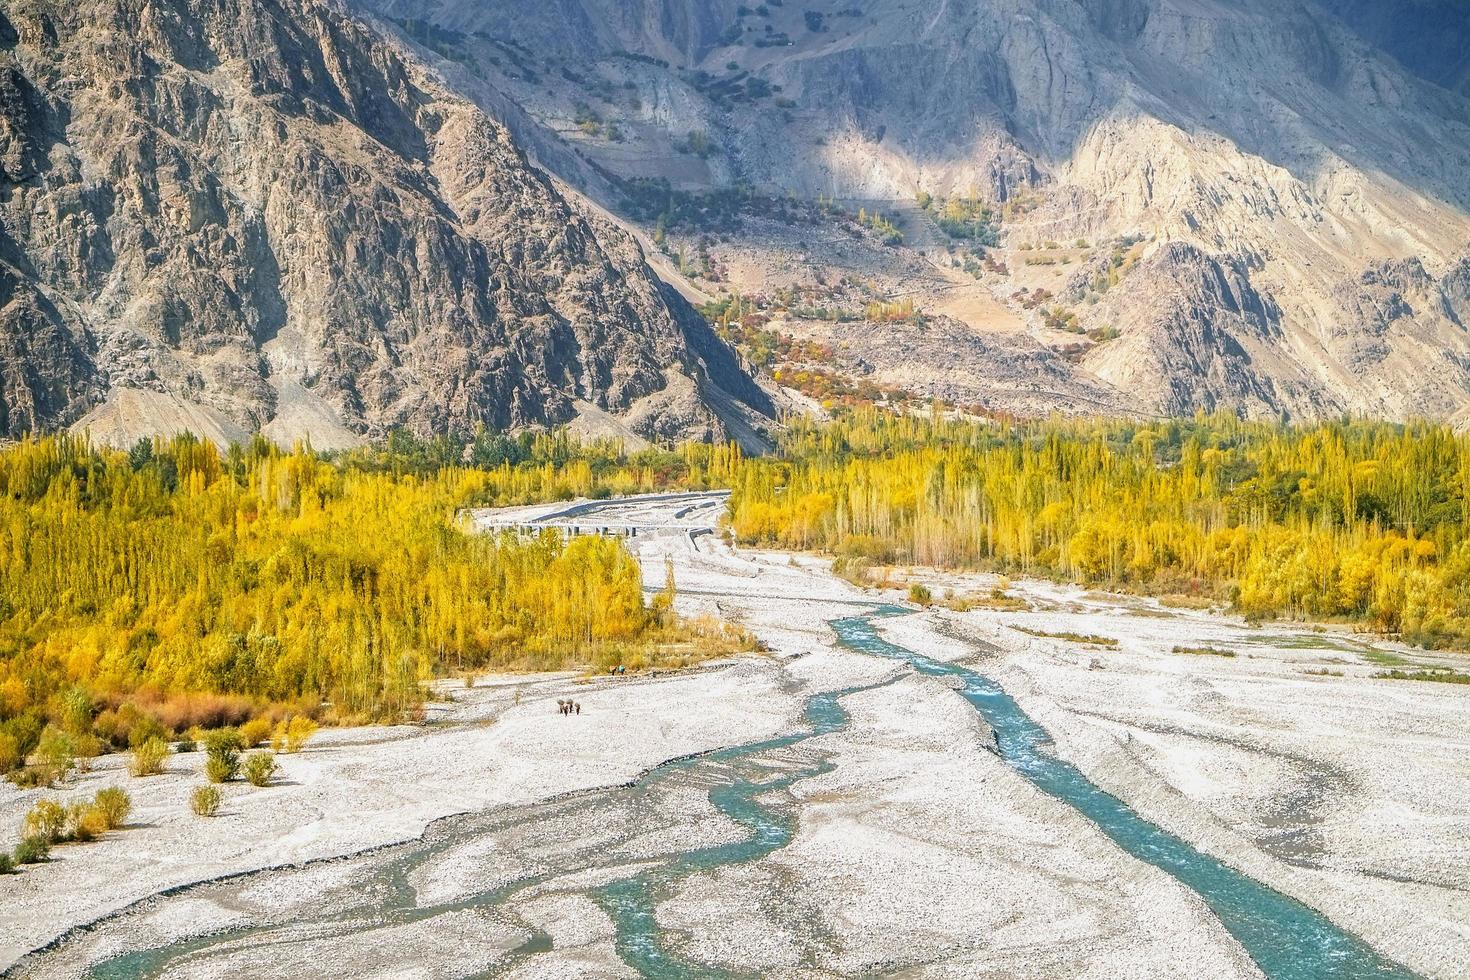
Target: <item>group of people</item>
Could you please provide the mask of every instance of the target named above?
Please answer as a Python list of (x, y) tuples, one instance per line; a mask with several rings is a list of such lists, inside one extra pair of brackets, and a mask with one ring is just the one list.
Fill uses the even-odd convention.
[[(558, 707), (559, 713), (563, 715), (580, 714), (581, 710), (581, 704), (571, 699), (558, 699), (557, 703)], [(614, 676), (626, 674), (626, 666), (620, 664), (609, 667), (609, 673)]]

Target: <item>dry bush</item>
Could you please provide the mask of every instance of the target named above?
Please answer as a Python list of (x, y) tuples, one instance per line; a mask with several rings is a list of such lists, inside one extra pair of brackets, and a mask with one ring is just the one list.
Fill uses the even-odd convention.
[(252, 748), (260, 744), (270, 736), (272, 729), (272, 723), (266, 717), (254, 717), (239, 727), (240, 742), (243, 748)]
[(316, 732), (318, 727), (315, 721), (304, 715), (295, 715), (278, 723), (273, 734), (271, 744), (276, 752), (290, 754), (298, 753)]
[(109, 829), (106, 816), (91, 802), (77, 801), (68, 806), (66, 812), (66, 839), (78, 842), (86, 842), (94, 840)]
[(221, 794), (219, 789), (212, 785), (202, 785), (195, 788), (191, 796), (191, 808), (195, 814), (199, 816), (211, 817), (217, 814), (221, 801)]
[(246, 780), (253, 785), (259, 787), (267, 786), (278, 768), (272, 753), (263, 751), (250, 754), (246, 759), (244, 765), (244, 772)]
[(93, 723), (94, 732), (118, 748), (137, 747), (153, 737), (163, 737), (167, 733), (157, 717), (134, 703), (128, 702), (102, 710)]
[(24, 818), (23, 837), (42, 839), (49, 844), (58, 842), (65, 839), (67, 824), (67, 811), (57, 799), (41, 799), (36, 802)]
[(57, 774), (52, 770), (38, 766), (28, 765), (7, 774), (6, 778), (17, 787), (24, 789), (30, 788), (53, 787), (57, 779)]
[(1167, 608), (1173, 608), (1193, 610), (1207, 610), (1219, 603), (1210, 596), (1198, 595), (1172, 594), (1160, 598), (1160, 604)]
[(115, 829), (124, 825), (131, 810), (131, 800), (129, 794), (119, 787), (108, 787), (98, 791), (94, 799), (94, 806), (104, 819), (108, 829)]
[[(128, 693), (113, 694), (109, 708), (98, 715), (95, 727), (98, 732), (118, 746), (135, 745), (153, 735), (166, 736), (170, 733), (180, 733), (192, 728), (215, 728), (239, 725), (259, 713), (259, 704), (252, 699), (241, 695), (203, 693), (163, 694), (153, 690), (146, 689)], [(133, 728), (142, 728), (146, 734), (142, 737), (133, 735)]]
[(170, 696), (159, 704), (156, 710), (161, 721), (172, 731), (179, 732), (195, 727), (206, 729), (233, 727), (248, 721), (257, 711), (257, 706), (250, 698), (237, 695), (207, 694), (182, 694)]
[(130, 773), (136, 777), (141, 777), (162, 774), (164, 767), (164, 760), (168, 754), (168, 744), (160, 737), (153, 737), (134, 748), (129, 767)]

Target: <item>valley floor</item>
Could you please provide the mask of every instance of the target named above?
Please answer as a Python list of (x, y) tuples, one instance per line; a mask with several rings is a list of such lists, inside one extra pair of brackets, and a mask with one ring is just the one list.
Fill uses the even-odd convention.
[[(496, 678), (444, 692), (428, 726), (329, 732), (283, 764), (283, 778), (267, 790), (230, 786), (222, 816), (205, 821), (187, 812), (187, 791), (199, 781), (199, 757), (175, 756), (168, 776), (131, 780), (108, 759), (59, 795), (69, 798), (120, 782), (135, 798), (134, 825), (95, 844), (58, 848), (52, 862), (0, 880), (0, 964), (27, 976), (75, 976), (131, 950), (169, 947), (166, 955), (112, 961), (108, 976), (306, 976), (330, 962), (336, 975), (426, 975), (621, 976), (650, 971), (618, 881), (649, 877), (651, 923), (665, 952), (685, 962), (770, 975), (833, 976), (897, 970), (931, 976), (1260, 976), (1256, 966), (1198, 895), (1165, 873), (1124, 853), (1077, 811), (1038, 789), (996, 754), (988, 727), (950, 686), (898, 663), (839, 647), (828, 623), (884, 600), (832, 577), (819, 559), (734, 550), (699, 528), (721, 505), (712, 496), (604, 506), (562, 518), (549, 510), (482, 516), (482, 522), (633, 525), (649, 588), (663, 586), (665, 556), (674, 562), (681, 611), (743, 621), (771, 653), (658, 679)], [(1019, 584), (1028, 612), (929, 610), (878, 621), (887, 637), (938, 660), (961, 660), (1001, 683), (1054, 738), (1056, 752), (1146, 817), (1241, 871), (1312, 906), (1389, 957), (1429, 976), (1470, 973), (1470, 688), (1372, 679), (1384, 660), (1414, 656), (1339, 634), (1251, 628), (1229, 618), (1041, 584)], [(807, 738), (811, 697), (845, 690), (846, 722)], [(10, 830), (39, 793), (0, 788), (0, 826)], [(939, 592), (989, 591), (989, 578), (914, 573)], [(744, 783), (760, 790), (744, 810), (713, 802), (724, 787)], [(772, 840), (739, 862), (713, 859), (752, 835)], [(626, 787), (665, 760), (749, 742), (747, 748), (664, 767)], [(166, 890), (265, 868), (270, 870), (141, 901)], [(96, 923), (40, 955), (17, 959), (82, 925)], [(1043, 634), (1104, 635), (1118, 645), (1097, 645)], [(556, 698), (581, 701), (581, 715), (558, 716)], [(1236, 656), (1174, 653), (1174, 646), (1210, 647)]]

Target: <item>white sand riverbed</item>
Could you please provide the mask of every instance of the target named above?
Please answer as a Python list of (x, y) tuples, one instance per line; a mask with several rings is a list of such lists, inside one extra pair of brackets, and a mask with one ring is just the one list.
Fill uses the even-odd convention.
[[(600, 680), (587, 686), (558, 676), (452, 691), (458, 704), (437, 727), (366, 728), (322, 732), (301, 754), (278, 757), (283, 770), (271, 788), (227, 785), (220, 817), (201, 819), (189, 812), (188, 795), (201, 782), (202, 754), (170, 757), (164, 776), (128, 777), (123, 757), (100, 758), (94, 770), (57, 791), (20, 791), (7, 784), (0, 785), (0, 846), (13, 844), (24, 813), (37, 797), (88, 798), (103, 786), (121, 785), (133, 796), (131, 826), (91, 844), (56, 847), (51, 861), (0, 880), (0, 969), (66, 931), (168, 888), (260, 868), (336, 856), (416, 837), (436, 818), (626, 781), (667, 759), (765, 735), (795, 723), (797, 701), (776, 687), (776, 665), (754, 658), (726, 667), (653, 682)], [(564, 719), (554, 709), (557, 697), (573, 696), (584, 705), (582, 714)]]
[[(1300, 897), (1403, 961), (1435, 976), (1465, 975), (1465, 692), (1365, 679), (1370, 670), (1341, 651), (1251, 648), (1235, 659), (1170, 654), (1172, 644), (1228, 643), (1242, 625), (1201, 614), (1169, 617), (1126, 600), (1025, 585), (1043, 613), (930, 612), (882, 622), (894, 638), (928, 655), (979, 660), (1056, 738), (1059, 752), (1148, 817), (1260, 879)], [(665, 557), (674, 561), (681, 612), (711, 612), (746, 623), (772, 654), (679, 677), (577, 684), (571, 676), (488, 681), (455, 697), (438, 727), (327, 732), (304, 754), (286, 758), (283, 784), (263, 790), (231, 786), (225, 816), (202, 821), (186, 811), (200, 760), (174, 758), (178, 774), (134, 781), (107, 762), (64, 796), (120, 781), (135, 796), (135, 826), (95, 844), (58, 849), (58, 861), (0, 881), (0, 967), (66, 931), (169, 887), (246, 870), (348, 853), (417, 836), (436, 817), (537, 802), (571, 790), (619, 784), (665, 759), (797, 729), (805, 696), (893, 677), (893, 663), (836, 649), (827, 622), (878, 598), (832, 577), (820, 559), (730, 550), (716, 536), (692, 534), (688, 501), (616, 503), (560, 521), (646, 526), (631, 542), (641, 555), (649, 588), (663, 586)], [(988, 751), (989, 733), (953, 690), (913, 674), (847, 698), (849, 728), (802, 744), (780, 767), (821, 757), (835, 768), (799, 782), (778, 802), (797, 816), (795, 840), (761, 861), (686, 878), (656, 910), (676, 950), (698, 960), (773, 974), (842, 975), (885, 969), (954, 976), (1256, 976), (1256, 968), (1194, 893), (1110, 844), (1084, 817), (1036, 790)], [(184, 893), (115, 919), (26, 968), (44, 976), (74, 976), (103, 956), (260, 915), (276, 915), (290, 954), (259, 958), (249, 944), (178, 972), (297, 977), (325, 956), (352, 976), (409, 966), (445, 977), (484, 967), (540, 929), (552, 948), (518, 961), (514, 976), (624, 975), (607, 915), (587, 897), (590, 877), (555, 864), (623, 820), (617, 795), (603, 795), (592, 809), (571, 807), (537, 842), (510, 831), (456, 836), (408, 879), (419, 903), (452, 903), (533, 868), (552, 877), (515, 898), (506, 921), (452, 911), (413, 923), (289, 937), (291, 916), (376, 887), (371, 859), (257, 876), (234, 891)], [(654, 805), (645, 836), (617, 838), (632, 867), (682, 833), (687, 846), (723, 841), (739, 831), (687, 786)], [(1116, 650), (1037, 638), (1009, 628), (1014, 623), (1040, 630), (1102, 633), (1124, 639)], [(12, 828), (36, 794), (0, 788), (0, 830)], [(586, 706), (580, 717), (561, 719), (553, 702), (571, 692)], [(1335, 657), (1342, 679), (1304, 674)], [(512, 518), (557, 522), (555, 508)]]
[[(1406, 660), (1406, 667), (1457, 662), (1453, 655), (1429, 654), (1340, 630), (1280, 625), (1252, 627), (1230, 617), (1164, 608), (1156, 603), (1037, 583), (1016, 583), (1010, 593), (1030, 600), (1038, 612), (936, 611), (881, 623), (889, 638), (940, 659), (965, 659), (999, 682), (1055, 740), (1057, 753), (1147, 818), (1253, 877), (1310, 905), (1393, 958), (1430, 977), (1470, 977), (1470, 688), (1461, 685), (1376, 679), (1386, 660)], [(991, 579), (928, 575), (928, 579), (964, 592), (988, 589)], [(1115, 638), (1116, 648), (1032, 635), (1020, 631)], [(1175, 647), (1229, 650), (1234, 657), (1175, 653)]]

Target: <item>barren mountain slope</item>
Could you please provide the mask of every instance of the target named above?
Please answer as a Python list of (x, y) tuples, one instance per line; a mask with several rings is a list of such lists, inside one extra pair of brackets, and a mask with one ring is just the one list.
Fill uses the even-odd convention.
[(1470, 5), (1461, 0), (1403, 0), (1389, 4), (1379, 0), (1316, 0), (1323, 9), (1338, 16), (1370, 43), (1388, 52), (1410, 71), (1442, 87), (1470, 95)]
[[(568, 0), (530, 5), (501, 0), (359, 0), (424, 47), (476, 98), (512, 101), (526, 111), (520, 123), (541, 159), (577, 160), (558, 169), (596, 195), (618, 200), (618, 178), (658, 177), (688, 191), (744, 184), (809, 200), (823, 194), (897, 212), (920, 192), (951, 199), (978, 193), (1003, 214), (1000, 245), (967, 290), (1006, 301), (1027, 331), (1141, 412), (1184, 412), (1219, 405), (1312, 417), (1347, 410), (1397, 418), (1422, 413), (1449, 418), (1470, 408), (1470, 347), (1461, 282), (1470, 271), (1470, 102), (1464, 95), (1466, 21), (1452, 0), (1333, 4), (1309, 0), (799, 0), (757, 5), (726, 0)], [(936, 237), (919, 221), (900, 222), (905, 244), (946, 268), (957, 267), (970, 242)], [(1122, 275), (1109, 276), (1119, 249), (1132, 253)], [(1041, 289), (1047, 303), (1014, 301)]]
[(567, 422), (583, 411), (644, 437), (711, 437), (726, 432), (719, 411), (741, 424), (772, 412), (770, 402), (694, 312), (648, 270), (638, 244), (614, 226), (579, 209), (526, 160), (504, 127), (471, 103), (449, 93), (389, 42), (330, 2), (303, 0), (7, 0), (0, 16), (0, 436), (73, 423), (83, 415), (105, 437), (124, 442), (150, 430), (190, 427), (227, 437), (259, 428), (283, 440), (305, 437), (332, 447), (402, 424), (424, 432)]

